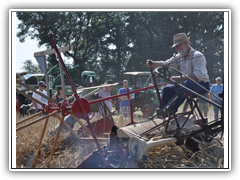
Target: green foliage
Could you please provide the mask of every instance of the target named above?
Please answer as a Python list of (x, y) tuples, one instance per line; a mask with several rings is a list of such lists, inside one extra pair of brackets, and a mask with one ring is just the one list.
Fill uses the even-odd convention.
[(42, 72), (42, 71), (39, 65), (34, 64), (31, 60), (27, 60), (23, 62), (23, 66), (22, 69), (27, 72)]
[[(146, 59), (159, 60), (165, 60), (171, 57), (175, 50), (172, 46), (173, 35), (180, 32), (184, 32), (191, 37), (191, 46), (206, 54), (208, 73), (213, 83), (216, 76), (223, 76), (223, 36), (206, 45), (204, 44), (223, 34), (224, 21), (223, 12), (162, 12), (158, 11), (154, 12), (91, 12), (87, 12), (17, 12), (17, 16), (21, 23), (18, 27), (20, 31), (17, 36), (22, 43), (27, 36), (37, 40), (39, 46), (45, 46), (52, 50), (52, 46), (48, 38), (46, 30), (53, 31), (55, 40), (58, 47), (69, 45), (69, 38), (72, 32), (73, 34), (71, 42), (74, 46), (74, 51), (63, 53), (68, 58), (73, 59), (74, 63), (73, 65), (80, 64), (79, 68), (70, 73), (73, 78), (80, 78), (81, 71), (88, 70), (94, 71), (98, 74), (103, 73), (114, 73), (121, 79), (123, 71), (148, 71), (146, 64)], [(56, 55), (47, 56), (48, 66), (51, 67), (58, 63)]]

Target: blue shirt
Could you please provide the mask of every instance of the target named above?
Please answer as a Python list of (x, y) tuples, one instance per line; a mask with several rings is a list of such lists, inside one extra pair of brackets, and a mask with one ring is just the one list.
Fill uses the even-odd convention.
[[(129, 100), (121, 100), (120, 105), (121, 106), (130, 106), (130, 104)], [(120, 89), (119, 90), (118, 94), (120, 94), (127, 93), (127, 89), (122, 88)], [(129, 88), (129, 92), (133, 91), (131, 90), (133, 89)]]
[[(212, 86), (210, 90), (211, 94), (212, 93), (221, 99), (223, 99), (218, 96), (219, 93), (222, 93), (223, 89), (223, 87), (222, 83), (219, 87), (217, 84), (216, 84), (212, 85)], [(211, 96), (213, 97), (213, 100), (218, 100), (215, 96)]]

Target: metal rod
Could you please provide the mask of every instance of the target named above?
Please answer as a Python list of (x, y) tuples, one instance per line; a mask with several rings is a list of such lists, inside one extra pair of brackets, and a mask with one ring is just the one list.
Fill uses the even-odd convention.
[(163, 106), (161, 99), (161, 98), (158, 87), (156, 81), (155, 76), (153, 72), (152, 67), (149, 67), (151, 73), (155, 88), (158, 98), (160, 106), (161, 109)]
[(62, 93), (63, 99), (64, 100), (66, 100), (66, 95), (65, 88), (65, 84), (63, 70), (62, 66), (59, 60), (59, 66), (61, 78), (62, 91), (63, 95)]
[(130, 105), (131, 121), (131, 125), (132, 124), (134, 123), (133, 119), (133, 115), (132, 102), (129, 95), (129, 88), (127, 88), (127, 95)]
[(199, 94), (194, 91), (193, 91), (190, 89), (180, 84), (178, 84), (179, 86), (193, 94), (202, 99), (215, 106), (221, 109), (222, 109), (222, 106), (219, 105), (215, 103), (210, 100)]
[(209, 92), (207, 93), (209, 93), (214, 96), (219, 100), (222, 101), (222, 99), (217, 96), (209, 91), (209, 90), (205, 88), (197, 82), (195, 81), (187, 75), (185, 74), (181, 71), (175, 68), (170, 68), (175, 70), (178, 71), (181, 75), (185, 75), (186, 76), (192, 81), (196, 84), (198, 85), (205, 90)]
[(43, 58), (44, 56), (44, 60), (45, 72), (45, 82), (47, 86), (46, 85), (47, 95), (50, 99), (51, 95), (50, 97), (49, 85), (48, 78), (47, 69), (46, 58), (44, 54)]

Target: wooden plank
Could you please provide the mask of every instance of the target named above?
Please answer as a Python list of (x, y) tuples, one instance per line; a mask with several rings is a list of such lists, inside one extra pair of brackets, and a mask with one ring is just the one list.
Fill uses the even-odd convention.
[[(53, 49), (49, 50), (37, 52), (34, 53), (34, 57), (38, 57), (52, 54), (56, 53), (55, 50), (56, 49)], [(70, 45), (70, 49), (69, 50), (69, 46), (62, 47), (58, 48), (59, 52), (63, 52), (71, 50), (74, 50), (74, 46), (72, 45)]]
[(34, 100), (35, 101), (39, 104), (41, 105), (44, 103), (41, 102), (29, 95), (25, 94), (26, 93), (17, 89), (16, 90), (17, 92), (30, 99), (30, 100)]
[(96, 86), (89, 87), (85, 88), (79, 88), (78, 87), (77, 92), (81, 90), (88, 90), (92, 89), (101, 88), (102, 87), (103, 88), (104, 87), (115, 86), (119, 84), (120, 83), (116, 83), (112, 84), (107, 84)]
[[(120, 83), (115, 83), (113, 84), (106, 84), (98, 86), (89, 87), (85, 88), (78, 88), (77, 91), (78, 96), (79, 95), (85, 92), (90, 89), (94, 89), (106, 87), (111, 86), (115, 86), (119, 84)], [(74, 98), (74, 94), (72, 95), (65, 100), (70, 100)], [(88, 97), (88, 96), (88, 94), (83, 97), (84, 98)]]
[(16, 131), (18, 131), (31, 125), (43, 120), (48, 117), (54, 115), (58, 113), (56, 110), (55, 112), (53, 112), (45, 116), (43, 116), (29, 123), (17, 128)]
[(20, 121), (16, 123), (16, 126), (26, 121), (28, 121), (28, 120), (33, 118), (37, 116), (42, 114), (42, 111), (39, 112), (31, 116), (27, 117), (27, 118)]
[(87, 98), (92, 95), (98, 91), (99, 91), (103, 88), (97, 88), (97, 89), (92, 91), (92, 92), (89, 93), (84, 96), (83, 97), (83, 98)]
[(60, 126), (57, 133), (56, 139), (55, 139), (53, 147), (47, 161), (48, 161), (47, 166), (49, 168), (51, 164), (52, 157), (57, 143), (58, 139), (59, 138), (62, 127), (64, 120), (64, 115), (61, 120)]
[(34, 157), (33, 162), (31, 166), (31, 168), (34, 168), (35, 163), (37, 159), (38, 153), (39, 153), (43, 138), (46, 130), (49, 119), (49, 117), (47, 117), (43, 130), (40, 138), (37, 150)]

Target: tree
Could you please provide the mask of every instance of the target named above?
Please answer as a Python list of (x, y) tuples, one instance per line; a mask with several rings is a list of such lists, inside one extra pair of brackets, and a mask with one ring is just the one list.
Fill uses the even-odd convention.
[(42, 72), (42, 71), (39, 65), (34, 64), (31, 60), (27, 60), (22, 63), (24, 64), (22, 68), (22, 69), (28, 72)]
[[(213, 81), (216, 76), (223, 76), (223, 48), (223, 37), (218, 37), (223, 34), (223, 12), (136, 12), (134, 13), (129, 13), (129, 26), (131, 27), (129, 30), (129, 36), (134, 39), (133, 43), (134, 45), (131, 52), (132, 55), (127, 66), (129, 70), (149, 70), (146, 66), (146, 59), (161, 60), (167, 60), (176, 51), (172, 47), (172, 39), (173, 35), (180, 32), (185, 32), (190, 38), (192, 48), (199, 48), (198, 50), (204, 54), (206, 54), (207, 63), (207, 67), (211, 81)], [(205, 44), (214, 39), (216, 39), (209, 44)]]
[(109, 12), (105, 14), (104, 24), (105, 22), (105, 32), (104, 37), (100, 40), (100, 44), (99, 55), (101, 62), (100, 62), (102, 69), (107, 69), (109, 73), (113, 73), (119, 76), (123, 71), (125, 71), (131, 55), (131, 45), (130, 45), (132, 41), (128, 34), (127, 30), (128, 24), (127, 22), (128, 16), (125, 12)]
[[(97, 58), (99, 46), (99, 40), (104, 36), (102, 33), (104, 30), (102, 22), (102, 18), (104, 17), (104, 14), (100, 12), (18, 12), (17, 16), (21, 23), (18, 27), (21, 31), (16, 35), (20, 38), (20, 42), (24, 42), (25, 38), (29, 35), (32, 39), (36, 38), (40, 44), (37, 45), (41, 46), (45, 45), (49, 49), (53, 49), (52, 45), (48, 39), (46, 31), (52, 30), (54, 34), (54, 38), (56, 43), (59, 47), (68, 45), (71, 33), (73, 33), (72, 43), (75, 47), (73, 53), (65, 52), (64, 55), (68, 58), (73, 58), (74, 64), (80, 64), (79, 70), (74, 72), (71, 74), (79, 78), (82, 71), (87, 70), (93, 70), (92, 67), (96, 69), (100, 66), (98, 66)], [(55, 54), (48, 57), (47, 56), (47, 60), (50, 66), (53, 66), (57, 64), (57, 59)]]
[[(202, 47), (198, 50), (207, 55), (207, 67), (211, 80), (214, 80), (216, 76), (222, 76), (223, 72), (223, 36), (206, 45), (205, 44), (223, 34), (223, 12), (163, 12), (159, 11), (153, 12), (86, 12), (18, 12), (17, 16), (21, 23), (18, 27), (20, 31), (17, 35), (22, 43), (27, 35), (32, 38), (36, 38), (40, 46), (44, 45), (51, 50), (52, 46), (47, 36), (46, 31), (52, 30), (54, 34), (54, 39), (59, 47), (68, 45), (71, 33), (73, 33), (71, 42), (75, 47), (74, 52), (65, 52), (64, 55), (68, 58), (73, 58), (74, 64), (72, 65), (80, 64), (79, 69), (70, 73), (74, 78), (79, 78), (82, 71), (87, 70), (91, 70), (99, 74), (104, 71), (114, 73), (118, 76), (125, 71), (147, 71), (146, 59), (161, 60), (166, 60), (176, 51), (172, 47), (173, 35), (180, 32), (184, 32), (191, 37), (192, 48)], [(58, 63), (55, 55), (47, 57), (49, 67)]]

